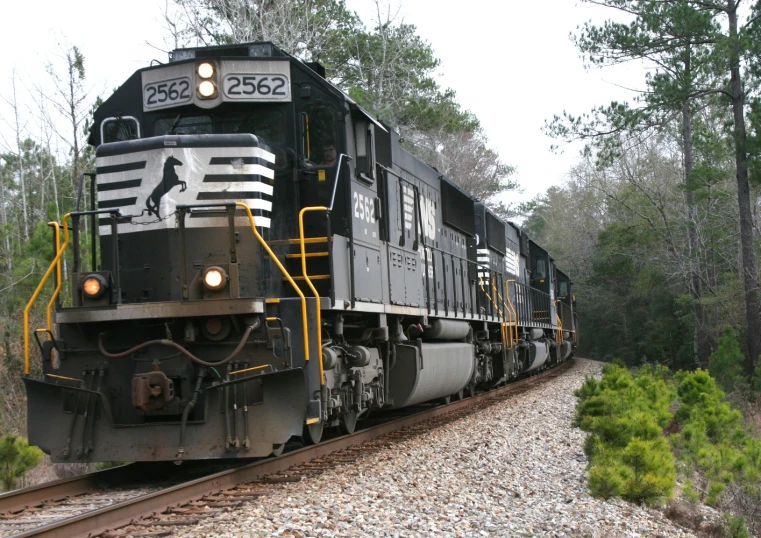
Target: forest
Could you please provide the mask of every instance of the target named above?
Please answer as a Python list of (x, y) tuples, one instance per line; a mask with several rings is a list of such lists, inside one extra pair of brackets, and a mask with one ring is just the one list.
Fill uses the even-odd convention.
[[(555, 138), (559, 150), (572, 141), (582, 141), (585, 151), (564, 182), (528, 204), (516, 205), (512, 195), (519, 189), (510, 162), (510, 148), (492, 148), (478, 118), (459, 104), (455, 92), (437, 83), (438, 57), (417, 31), (379, 3), (373, 20), (363, 20), (341, 0), (171, 0), (163, 9), (166, 37), (175, 47), (269, 40), (304, 60), (322, 62), (330, 80), (400, 133), (409, 149), (483, 200), (499, 214), (521, 223), (533, 239), (547, 248), (562, 269), (573, 278), (581, 331), (579, 356), (606, 361), (620, 358), (628, 365), (662, 364), (674, 370), (704, 368), (719, 374), (726, 390), (741, 392), (748, 403), (761, 388), (761, 310), (759, 304), (761, 144), (761, 3), (736, 0), (583, 0), (610, 8), (611, 20), (589, 22), (570, 36), (589, 69), (631, 62), (646, 66), (646, 76), (632, 101), (605, 103), (590, 111), (562, 111), (562, 98), (547, 106), (545, 132)], [(0, 433), (25, 434), (21, 313), (52, 257), (52, 232), (47, 223), (74, 209), (79, 175), (94, 168), (93, 150), (87, 144), (92, 109), (106, 96), (88, 92), (87, 59), (73, 41), (49, 57), (46, 81), (25, 81), (11, 73), (2, 100), (3, 135), (0, 139), (0, 398)], [(737, 354), (713, 358), (723, 335), (739, 343)], [(43, 307), (33, 311), (32, 326), (43, 326)]]

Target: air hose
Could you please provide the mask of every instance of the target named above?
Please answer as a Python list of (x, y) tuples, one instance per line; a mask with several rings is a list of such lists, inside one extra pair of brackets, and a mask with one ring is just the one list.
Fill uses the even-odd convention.
[(103, 356), (113, 359), (120, 359), (152, 345), (162, 345), (174, 348), (186, 356), (195, 363), (205, 367), (216, 367), (225, 365), (239, 354), (251, 333), (255, 327), (254, 325), (248, 325), (238, 345), (229, 356), (222, 360), (217, 362), (208, 362), (199, 358), (194, 355), (184, 347), (174, 341), (166, 339), (157, 339), (144, 342), (133, 347), (123, 352), (117, 353), (110, 353), (105, 349), (103, 341), (104, 334), (100, 333), (98, 339), (99, 350)]

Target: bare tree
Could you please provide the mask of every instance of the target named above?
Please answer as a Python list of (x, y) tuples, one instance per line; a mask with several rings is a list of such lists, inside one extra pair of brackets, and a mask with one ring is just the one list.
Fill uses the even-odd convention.
[(16, 175), (21, 193), (22, 197), (22, 233), (25, 240), (29, 241), (29, 220), (27, 210), (27, 189), (25, 172), (24, 153), (24, 148), (22, 142), (22, 134), (26, 126), (21, 124), (19, 114), (21, 106), (18, 101), (16, 84), (17, 78), (17, 73), (14, 67), (11, 80), (12, 86), (12, 99), (3, 98), (13, 111), (14, 122), (10, 126), (14, 131), (15, 148), (8, 147), (9, 152), (17, 157), (17, 164)]
[(90, 104), (89, 90), (84, 87), (85, 78), (84, 57), (77, 46), (60, 46), (64, 52), (59, 56), (64, 63), (64, 71), (63, 75), (59, 73), (54, 64), (48, 62), (47, 71), (55, 88), (55, 96), (50, 98), (50, 102), (54, 108), (66, 121), (70, 127), (70, 131), (68, 135), (58, 130), (52, 121), (50, 124), (63, 142), (69, 146), (72, 160), (72, 181), (76, 183), (81, 172), (81, 161), (83, 148), (82, 139), (82, 125), (86, 118)]

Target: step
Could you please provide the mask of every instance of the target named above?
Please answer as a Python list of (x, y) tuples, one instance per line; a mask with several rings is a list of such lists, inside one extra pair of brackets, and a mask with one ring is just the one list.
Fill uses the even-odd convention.
[[(314, 281), (315, 280), (326, 280), (331, 278), (331, 276), (329, 275), (309, 275), (310, 280)], [(306, 280), (304, 276), (291, 276), (291, 278), (295, 281), (304, 281)], [(287, 278), (284, 277), (282, 280), (287, 282)]]
[[(271, 245), (276, 244), (283, 244), (298, 245), (302, 242), (297, 238), (295, 239), (271, 240), (267, 243)], [(327, 237), (310, 237), (303, 240), (305, 244), (325, 243), (329, 242)]]
[[(310, 253), (305, 253), (305, 258), (322, 257), (326, 257), (330, 254), (327, 252), (312, 252)], [(285, 255), (287, 259), (296, 259), (301, 258), (301, 253), (290, 253)]]

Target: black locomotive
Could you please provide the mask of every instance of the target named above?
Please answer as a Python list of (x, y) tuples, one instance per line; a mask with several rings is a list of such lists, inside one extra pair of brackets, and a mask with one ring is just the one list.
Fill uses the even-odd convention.
[[(397, 133), (371, 115), (325, 79), (321, 65), (301, 62), (268, 43), (175, 50), (168, 63), (138, 70), (97, 110), (89, 142), (96, 147), (97, 173), (84, 175), (79, 189), (90, 187), (96, 204), (65, 216), (49, 275), (56, 275), (56, 292), (49, 304), (56, 323), (35, 332), (43, 360), (43, 377), (26, 376), (29, 439), (57, 461), (170, 460), (266, 456), (277, 452), (294, 435), (316, 444), (327, 426), (353, 432), (358, 418), (370, 411), (463, 397), (568, 359), (574, 353), (577, 330), (570, 279), (556, 268), (550, 255), (512, 223), (505, 223), (456, 184), (403, 149)], [(61, 260), (69, 246), (73, 251), (71, 306), (57, 304), (61, 284)], [(91, 251), (82, 248), (82, 223), (89, 223)]]

